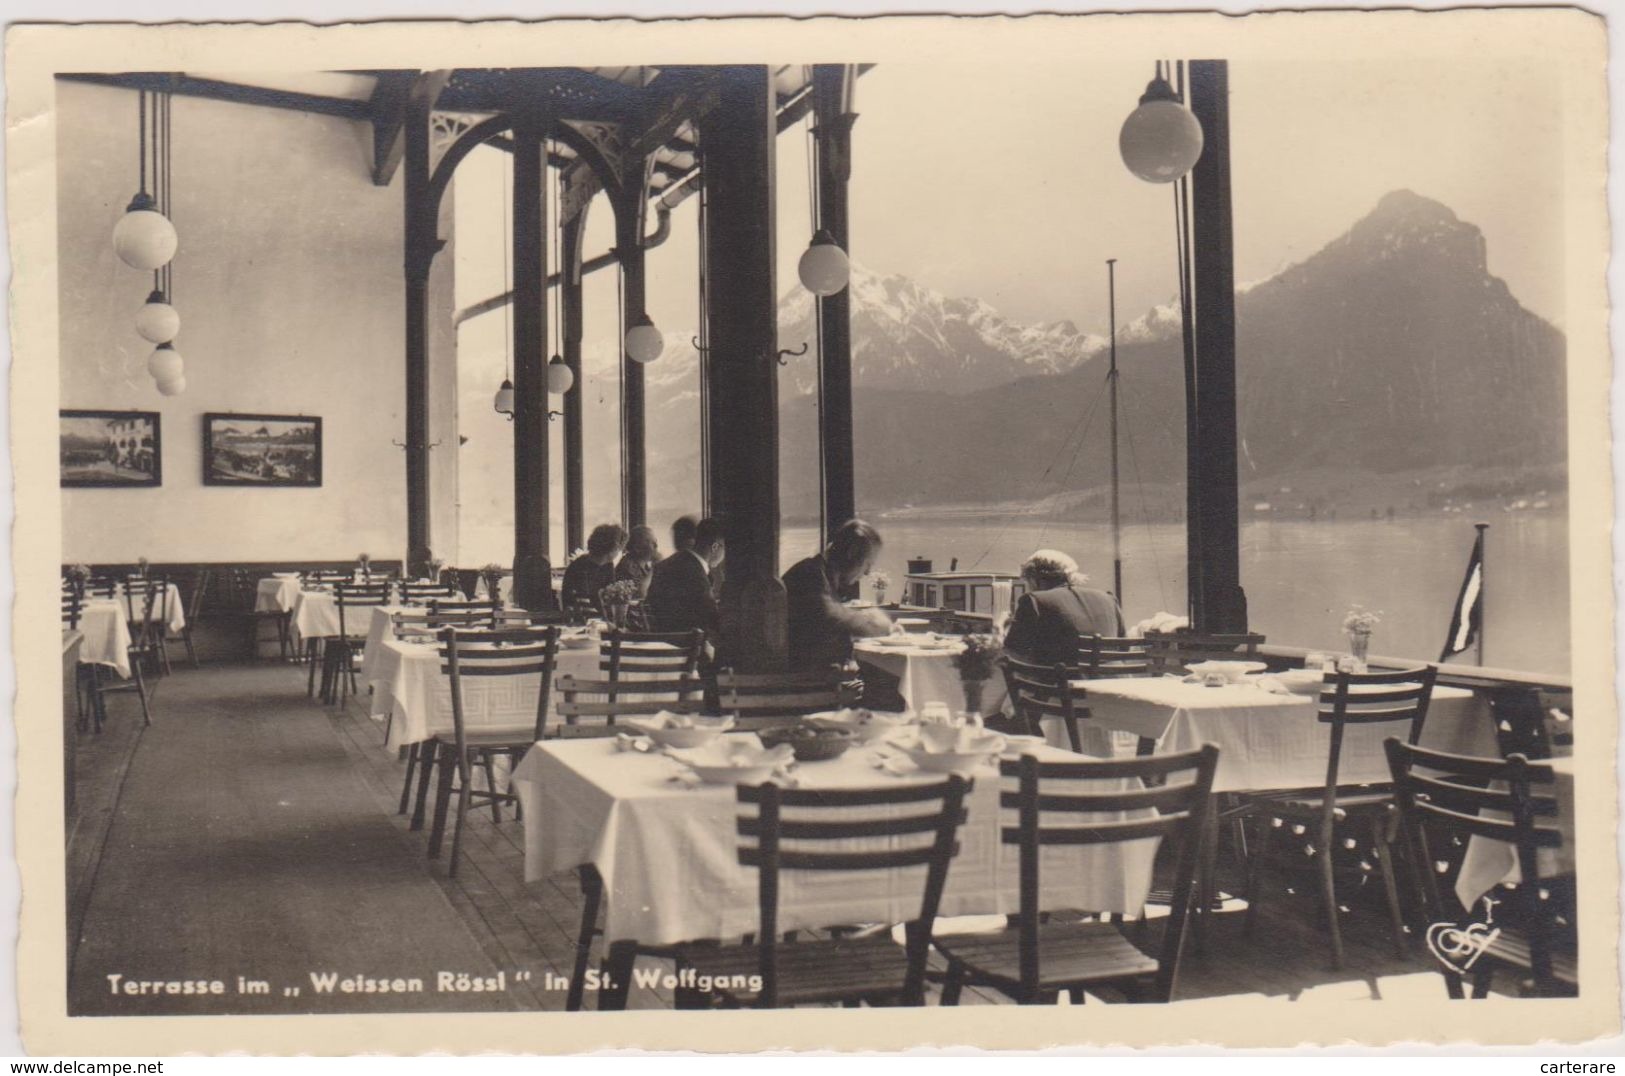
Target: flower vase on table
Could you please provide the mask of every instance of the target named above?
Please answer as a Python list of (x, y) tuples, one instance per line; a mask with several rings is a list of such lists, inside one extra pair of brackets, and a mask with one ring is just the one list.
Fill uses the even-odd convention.
[(983, 712), (983, 703), (987, 678), (961, 678), (961, 686), (963, 691), (965, 707), (964, 711), (967, 716), (981, 716)]
[(1350, 643), (1350, 652), (1356, 671), (1363, 672), (1367, 670), (1367, 658), (1372, 631), (1380, 621), (1380, 614), (1368, 611), (1359, 606), (1354, 606), (1346, 615), (1342, 627)]
[(965, 637), (962, 650), (954, 656), (954, 665), (959, 673), (965, 697), (966, 712), (979, 718), (982, 713), (984, 691), (986, 682), (994, 674), (996, 666), (1002, 654), (1002, 645), (996, 636), (985, 634), (973, 634)]
[(1348, 632), (1349, 650), (1357, 672), (1366, 672), (1368, 668), (1368, 656), (1371, 632)]

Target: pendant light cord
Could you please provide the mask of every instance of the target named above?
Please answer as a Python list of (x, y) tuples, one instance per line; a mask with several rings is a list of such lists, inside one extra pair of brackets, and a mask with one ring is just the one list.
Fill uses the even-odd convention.
[(701, 504), (705, 515), (711, 515), (710, 462), (711, 457), (709, 381), (708, 282), (709, 273), (708, 256), (708, 202), (702, 150), (697, 155), (700, 169), (698, 215), (698, 305), (697, 330), (700, 418), (701, 486)]
[[(814, 106), (806, 112), (806, 147), (810, 240), (818, 235), (821, 227), (819, 170), (818, 165), (819, 148), (814, 128), (814, 118), (819, 101), (813, 67), (804, 68)], [(822, 425), (825, 396), (823, 298), (809, 291), (815, 344), (814, 361), (816, 384), (815, 405)], [(828, 479), (825, 455), (821, 447), (818, 453), (819, 511), (819, 534), (820, 548), (829, 539), (829, 521), (827, 517)]]
[(147, 94), (144, 90), (138, 94), (139, 102), (138, 108), (139, 116), (138, 139), (138, 192), (145, 193), (147, 176), (146, 153), (148, 132), (147, 125)]
[(504, 382), (511, 381), (511, 337), (510, 318), (513, 299), (510, 278), (510, 248), (513, 238), (509, 222), (508, 167), (506, 163), (499, 173), (502, 230), (503, 274), (502, 282), (503, 290), (508, 293), (509, 301), (503, 304)]

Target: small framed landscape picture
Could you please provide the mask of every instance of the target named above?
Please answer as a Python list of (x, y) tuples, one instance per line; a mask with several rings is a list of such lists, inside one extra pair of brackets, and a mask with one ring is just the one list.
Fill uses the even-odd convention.
[(223, 413), (204, 414), (203, 464), (205, 485), (236, 486), (319, 487), (322, 483), (322, 421), (320, 417)]
[(60, 415), (59, 456), (60, 482), (61, 487), (156, 487), (162, 484), (161, 463), (160, 416), (157, 412), (135, 411), (61, 410)]

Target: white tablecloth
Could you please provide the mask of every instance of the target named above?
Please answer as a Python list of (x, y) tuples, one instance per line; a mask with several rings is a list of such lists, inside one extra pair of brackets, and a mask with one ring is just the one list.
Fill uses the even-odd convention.
[[(363, 660), (363, 671), (372, 689), (371, 716), (376, 720), (390, 719), (386, 748), (392, 751), (402, 745), (417, 742), (453, 728), (449, 677), (442, 673), (438, 645), (398, 641), (386, 635), (375, 644), (370, 639)], [(467, 677), (463, 681), (464, 714), (470, 728), (528, 728), (534, 725), (540, 674), (528, 676)], [(598, 679), (598, 647), (559, 650), (554, 675)], [(559, 697), (555, 691), (550, 703), (555, 707)], [(548, 719), (557, 717), (551, 707)]]
[[(337, 636), (340, 632), (340, 622), (336, 598), (331, 592), (317, 591), (301, 591), (293, 604), (291, 622), (294, 635), (299, 639), (326, 638)], [(362, 624), (345, 624), (352, 633), (359, 634)]]
[[(1330, 725), (1319, 721), (1317, 696), (1273, 694), (1250, 683), (1211, 688), (1169, 677), (1076, 681), (1074, 687), (1083, 691), (1091, 718), (1080, 722), (1085, 753), (1110, 754), (1108, 729), (1157, 740), (1157, 753), (1188, 751), (1211, 741), (1221, 749), (1214, 791), (1240, 791), (1323, 786), (1330, 745)], [(1440, 685), (1434, 689), (1422, 738), (1423, 745), (1455, 753), (1496, 756), (1498, 751), (1489, 708), (1468, 690)], [(1389, 781), (1390, 775), (1382, 743), (1388, 736), (1408, 736), (1407, 724), (1346, 725), (1338, 780), (1351, 784)], [(1045, 719), (1044, 734), (1053, 743), (1066, 744), (1066, 735), (1060, 719)]]
[[(608, 899), (604, 938), (655, 944), (737, 936), (758, 929), (757, 871), (738, 865), (735, 820), (741, 811), (732, 786), (687, 787), (670, 779), (682, 768), (666, 756), (617, 751), (613, 741), (598, 739), (537, 743), (515, 771), (513, 780), (523, 806), (526, 880), (532, 882), (590, 862), (603, 878)], [(900, 923), (918, 915), (924, 867), (890, 872), (784, 872), (781, 876), (779, 929), (864, 922)], [(943, 916), (1019, 911), (1018, 851), (1000, 841), (1000, 823), (1014, 824), (1015, 811), (999, 812), (999, 777), (991, 768), (978, 771), (966, 823), (959, 831), (960, 852), (951, 865), (940, 911)], [(1041, 863), (1042, 907), (1139, 913), (1149, 890), (1155, 838), (1117, 845), (1045, 848)], [(872, 749), (854, 748), (836, 760), (797, 767), (802, 787), (863, 787), (906, 781), (875, 768)], [(1077, 756), (1046, 747), (1040, 757), (1053, 760)]]
[[(167, 583), (163, 592), (154, 602), (154, 615), (165, 627), (168, 636), (178, 635), (186, 627), (186, 618), (178, 586), (173, 583)], [(120, 583), (115, 589), (114, 601), (122, 612), (127, 616), (130, 610), (125, 585)], [(139, 618), (144, 608), (145, 596), (138, 596), (134, 603), (134, 611)], [(103, 598), (91, 598), (87, 596), (86, 603), (110, 600)]]
[[(959, 644), (949, 648), (925, 648), (884, 646), (870, 639), (854, 641), (854, 653), (860, 664), (870, 665), (898, 679), (900, 692), (909, 709), (917, 712), (928, 703), (941, 702), (952, 712), (957, 714), (965, 709), (965, 696), (962, 681), (952, 659), (964, 648)], [(981, 712), (986, 715), (1000, 712), (1007, 698), (1006, 684), (996, 669), (994, 673), (984, 684)]]
[[(1520, 882), (1522, 877), (1514, 845), (1474, 835), (1470, 839), (1456, 883), (1455, 891), (1463, 906), (1472, 912), (1480, 897), (1502, 882)], [(1543, 878), (1575, 870), (1574, 839), (1575, 811), (1572, 758), (1559, 758), (1548, 762), (1554, 773), (1554, 784), (1531, 786), (1535, 795), (1555, 795), (1559, 812), (1556, 819), (1546, 818), (1536, 819), (1541, 827), (1555, 827), (1563, 834), (1563, 844), (1557, 849), (1541, 849), (1537, 854), (1538, 869)]]
[(109, 599), (90, 599), (82, 606), (79, 627), (83, 640), (80, 651), (80, 662), (110, 666), (122, 677), (128, 678), (131, 673), (128, 650), (131, 642), (125, 608), (122, 602)]

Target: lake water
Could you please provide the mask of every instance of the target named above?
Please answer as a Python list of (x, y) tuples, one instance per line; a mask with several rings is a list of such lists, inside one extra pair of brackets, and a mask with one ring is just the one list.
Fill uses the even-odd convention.
[[(1437, 660), (1475, 535), (1471, 520), (1459, 517), (1363, 521), (1264, 521), (1244, 523), (1241, 535), (1241, 574), (1249, 605), (1249, 626), (1279, 645), (1345, 650), (1339, 624), (1354, 603), (1383, 614), (1372, 641), (1372, 653)], [(1567, 518), (1560, 513), (1507, 513), (1491, 521), (1486, 548), (1485, 663), (1490, 666), (1564, 675), (1570, 673)], [(1104, 524), (878, 522), (886, 543), (880, 566), (892, 579), (891, 599), (899, 594), (908, 558), (923, 555), (944, 571), (957, 556), (960, 568), (1014, 571), (1033, 549), (1049, 547), (1068, 551), (1097, 585), (1109, 589), (1112, 576), (1110, 532)], [(1124, 607), (1130, 625), (1160, 611), (1185, 613), (1184, 525), (1162, 524), (1124, 529)], [(781, 563), (786, 567), (817, 549), (816, 529), (792, 526), (783, 532)]]

